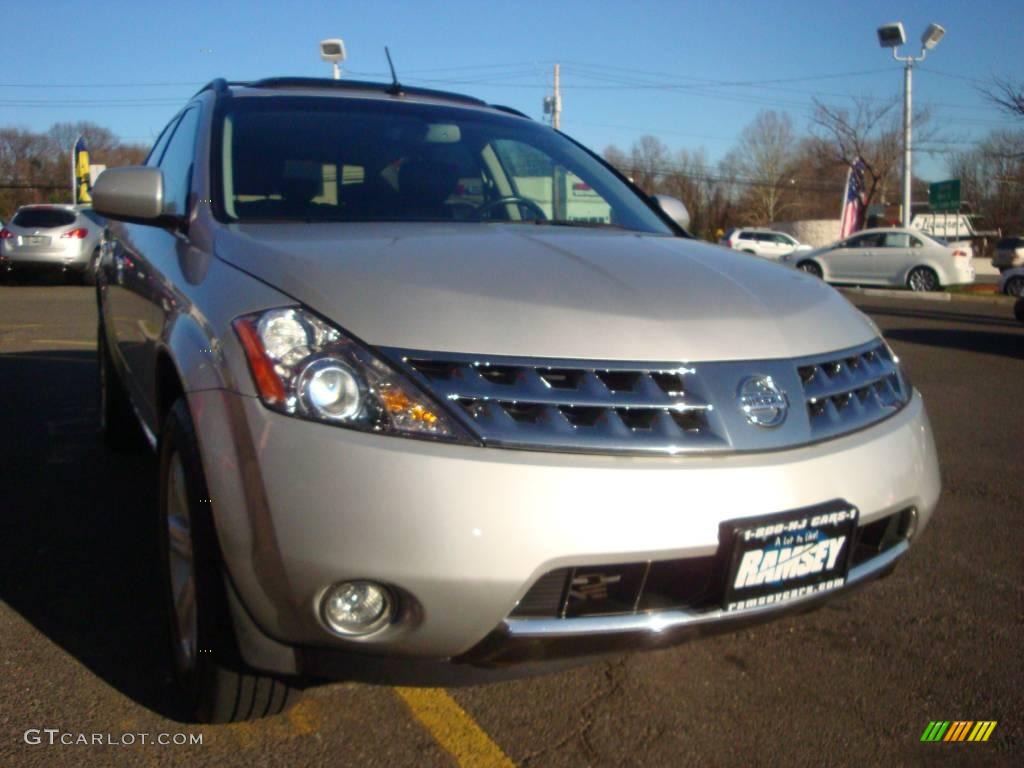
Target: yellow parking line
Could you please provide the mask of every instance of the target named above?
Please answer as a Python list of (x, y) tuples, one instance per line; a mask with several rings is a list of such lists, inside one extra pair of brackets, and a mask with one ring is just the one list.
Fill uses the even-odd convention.
[(39, 344), (62, 344), (76, 346), (83, 346), (94, 347), (97, 343), (94, 341), (59, 339), (32, 339), (31, 342)]
[(461, 768), (514, 768), (514, 764), (503, 752), (445, 690), (437, 688), (421, 688), (395, 687), (395, 691), (409, 708), (414, 716), (428, 731), (441, 747), (451, 754)]

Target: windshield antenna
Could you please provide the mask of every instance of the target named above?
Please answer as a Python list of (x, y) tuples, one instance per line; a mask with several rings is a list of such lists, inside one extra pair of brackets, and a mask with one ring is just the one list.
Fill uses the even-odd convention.
[(387, 91), (387, 93), (397, 96), (403, 94), (403, 90), (398, 80), (392, 60), (388, 47), (385, 45), (385, 51), (392, 77), (392, 85)]

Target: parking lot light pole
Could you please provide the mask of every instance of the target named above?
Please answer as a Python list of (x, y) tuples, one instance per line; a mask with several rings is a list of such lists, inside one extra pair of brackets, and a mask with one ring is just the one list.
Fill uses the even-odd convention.
[(911, 205), (912, 201), (911, 189), (912, 183), (912, 70), (914, 63), (923, 61), (929, 50), (933, 49), (944, 36), (946, 30), (941, 26), (932, 22), (921, 36), (921, 50), (919, 56), (898, 56), (897, 49), (907, 41), (902, 22), (895, 22), (878, 27), (877, 33), (880, 46), (884, 48), (891, 48), (894, 60), (904, 63), (904, 92), (903, 115), (904, 146), (903, 159), (903, 190), (902, 221), (903, 227), (909, 227), (912, 219)]

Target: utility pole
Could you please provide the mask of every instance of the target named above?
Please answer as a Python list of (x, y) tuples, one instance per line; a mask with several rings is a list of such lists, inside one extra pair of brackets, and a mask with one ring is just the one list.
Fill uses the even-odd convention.
[(556, 130), (560, 130), (561, 97), (560, 90), (560, 64), (556, 63), (554, 66), (554, 96), (552, 112), (552, 127)]
[(559, 130), (560, 126), (561, 101), (560, 86), (560, 65), (556, 63), (554, 66), (554, 91), (553, 95), (545, 96), (543, 100), (543, 107), (544, 115), (551, 115), (551, 124), (554, 129)]

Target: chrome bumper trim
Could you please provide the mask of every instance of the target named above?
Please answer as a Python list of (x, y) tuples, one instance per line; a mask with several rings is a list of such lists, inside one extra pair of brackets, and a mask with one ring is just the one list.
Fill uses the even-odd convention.
[(588, 617), (568, 619), (509, 619), (505, 622), (510, 636), (527, 638), (536, 637), (646, 631), (656, 633), (680, 627), (714, 623), (762, 616), (766, 617), (838, 594), (872, 578), (896, 562), (910, 547), (904, 540), (885, 552), (850, 570), (846, 584), (840, 588), (789, 600), (783, 603), (727, 612), (723, 610), (696, 612), (673, 610), (642, 614)]
[(508, 619), (478, 645), (456, 660), (477, 666), (501, 666), (532, 661), (602, 654), (669, 646), (694, 637), (732, 631), (747, 625), (751, 625), (814, 609), (836, 596), (846, 593), (886, 574), (909, 549), (909, 543), (902, 541), (885, 552), (850, 570), (846, 584), (840, 588), (788, 600), (784, 603), (726, 612), (720, 609), (698, 613), (678, 610), (661, 611), (643, 614), (589, 617), (566, 619)]

